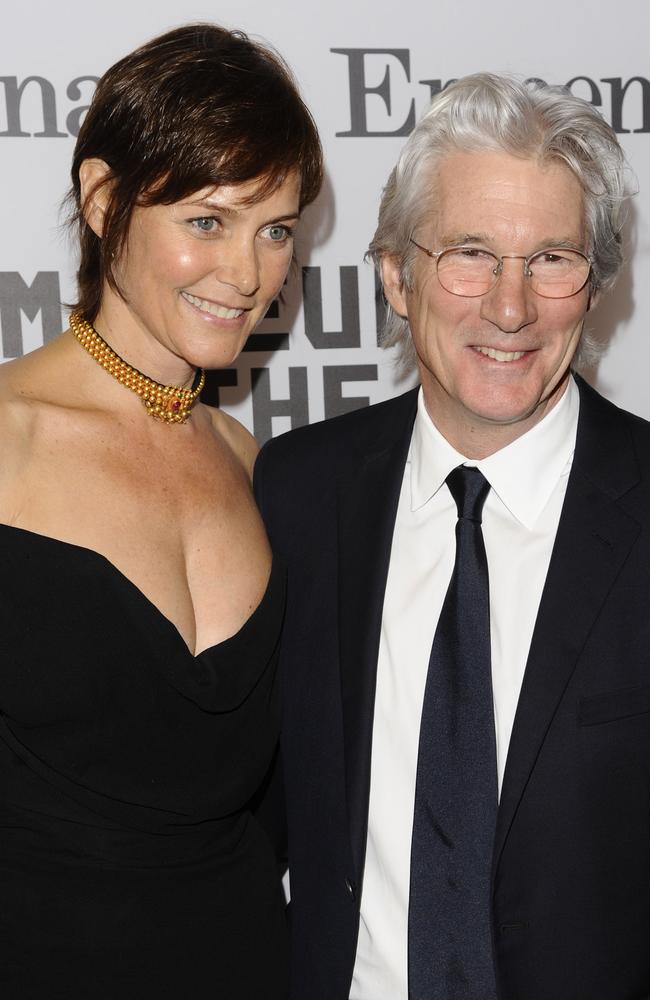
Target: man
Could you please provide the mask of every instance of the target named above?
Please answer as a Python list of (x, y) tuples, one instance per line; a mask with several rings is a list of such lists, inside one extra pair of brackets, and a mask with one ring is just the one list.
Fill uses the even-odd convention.
[(385, 189), (372, 250), (389, 306), (387, 337), (415, 355), (422, 388), (390, 401), (281, 437), (263, 450), (256, 470), (257, 493), (275, 551), (288, 565), (290, 586), (283, 651), (285, 685), (283, 744), (292, 891), (292, 1000), (641, 1000), (650, 990), (650, 425), (616, 408), (571, 374), (586, 315), (613, 281), (621, 262), (620, 234), (624, 160), (614, 132), (590, 106), (569, 94), (486, 74), (462, 79), (441, 93), (413, 132)]

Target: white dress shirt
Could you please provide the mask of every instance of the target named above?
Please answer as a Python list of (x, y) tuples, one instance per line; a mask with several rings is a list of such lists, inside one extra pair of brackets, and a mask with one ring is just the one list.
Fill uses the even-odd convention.
[(411, 841), (420, 722), (431, 645), (454, 564), (457, 509), (444, 480), (452, 469), (463, 463), (477, 466), (491, 485), (483, 511), (483, 532), (489, 569), (492, 672), (499, 788), (502, 784), (508, 747), (527, 657), (561, 511), (574, 452), (580, 397), (572, 378), (565, 392), (553, 409), (536, 426), (503, 449), (481, 461), (468, 461), (445, 440), (428, 416), (421, 393), (398, 506), (383, 610), (374, 716), (368, 832), (359, 935), (350, 1000), (408, 1000), (407, 969), (407, 939)]

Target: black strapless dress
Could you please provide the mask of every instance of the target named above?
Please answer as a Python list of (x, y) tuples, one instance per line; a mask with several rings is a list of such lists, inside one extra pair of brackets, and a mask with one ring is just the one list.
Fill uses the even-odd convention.
[(269, 766), (277, 739), (279, 715), (276, 661), (285, 601), (284, 573), (275, 565), (261, 603), (236, 635), (193, 658), (175, 627), (105, 558), (91, 550), (1, 524), (3, 586), (0, 612), (0, 995), (5, 1000), (204, 1000), (283, 1000), (286, 994), (284, 901), (270, 844), (248, 807)]

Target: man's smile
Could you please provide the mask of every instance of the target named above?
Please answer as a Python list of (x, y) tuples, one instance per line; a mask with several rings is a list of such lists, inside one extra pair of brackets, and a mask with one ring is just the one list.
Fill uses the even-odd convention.
[(509, 362), (516, 361), (523, 357), (528, 352), (524, 351), (503, 351), (495, 348), (475, 345), (473, 350), (499, 362)]

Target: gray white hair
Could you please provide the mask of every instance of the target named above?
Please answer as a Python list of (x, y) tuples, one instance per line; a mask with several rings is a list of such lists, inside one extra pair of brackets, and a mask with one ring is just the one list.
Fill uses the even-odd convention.
[[(624, 202), (627, 196), (627, 164), (615, 132), (593, 106), (562, 88), (489, 73), (478, 73), (461, 78), (436, 95), (405, 144), (381, 197), (377, 229), (367, 252), (381, 274), (381, 259), (389, 255), (399, 262), (401, 282), (406, 289), (412, 288), (413, 265), (417, 251), (409, 241), (435, 202), (435, 178), (437, 165), (448, 155), (458, 152), (499, 151), (544, 162), (563, 161), (579, 180), (584, 194), (587, 252), (592, 261), (591, 291), (605, 290), (612, 286), (622, 263), (621, 229), (624, 221)], [(402, 345), (402, 362), (408, 364), (415, 357), (407, 321), (388, 306), (381, 342), (383, 346)]]

